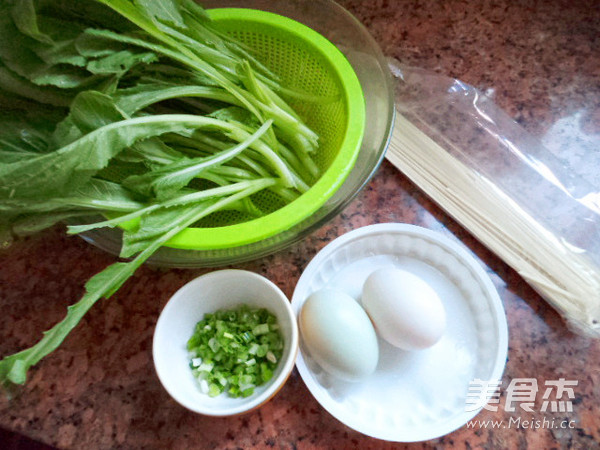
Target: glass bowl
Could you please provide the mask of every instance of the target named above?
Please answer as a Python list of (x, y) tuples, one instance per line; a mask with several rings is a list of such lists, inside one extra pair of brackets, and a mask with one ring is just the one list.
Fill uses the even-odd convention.
[[(332, 0), (255, 0), (210, 1), (201, 2), (205, 8), (248, 8), (271, 12), (296, 20), (321, 34), (336, 46), (346, 57), (354, 69), (362, 88), (365, 101), (366, 117), (363, 141), (354, 167), (340, 188), (315, 213), (288, 229), (260, 241), (235, 247), (210, 250), (190, 250), (163, 246), (148, 260), (148, 264), (166, 267), (214, 267), (249, 261), (281, 250), (301, 240), (340, 213), (372, 177), (383, 159), (391, 134), (394, 111), (392, 79), (385, 58), (377, 44), (363, 25), (347, 11)], [(96, 246), (115, 255), (120, 253), (122, 231), (118, 229), (100, 229), (82, 233), (82, 238)]]

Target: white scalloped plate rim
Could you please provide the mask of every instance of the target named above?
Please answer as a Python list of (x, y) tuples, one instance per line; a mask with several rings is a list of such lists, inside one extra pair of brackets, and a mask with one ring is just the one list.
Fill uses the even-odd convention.
[[(307, 296), (326, 285), (343, 290), (360, 302), (360, 288), (369, 272), (379, 267), (392, 265), (416, 272), (430, 281), (443, 297), (448, 317), (448, 328), (444, 337), (430, 349), (419, 352), (403, 352), (380, 340), (380, 360), (377, 370), (369, 379), (356, 383), (344, 382), (322, 371), (308, 353), (301, 339), (296, 365), (305, 385), (320, 404), (339, 421), (362, 434), (387, 441), (414, 442), (429, 440), (445, 435), (463, 426), (480, 412), (482, 407), (472, 411), (466, 409), (468, 383), (476, 378), (492, 381), (500, 381), (505, 367), (508, 349), (508, 328), (502, 302), (490, 278), (483, 268), (463, 246), (438, 232), (411, 224), (383, 223), (365, 226), (342, 235), (323, 248), (309, 263), (299, 279), (292, 298), (292, 308), (297, 316)], [(443, 367), (443, 374), (433, 373), (432, 365)], [(486, 301), (474, 303), (480, 297)]]

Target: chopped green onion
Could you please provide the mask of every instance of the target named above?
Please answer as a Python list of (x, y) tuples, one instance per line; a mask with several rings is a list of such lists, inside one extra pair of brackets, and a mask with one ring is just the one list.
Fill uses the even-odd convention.
[(272, 351), (268, 351), (266, 354), (266, 359), (271, 362), (274, 363), (278, 362), (276, 357)]
[(260, 335), (265, 334), (269, 332), (269, 328), (268, 324), (262, 324), (258, 325), (252, 330), (253, 334), (257, 336)]
[(219, 395), (224, 392), (233, 397), (247, 397), (253, 394), (256, 388), (271, 379), (283, 352), (283, 341), (274, 315), (264, 308), (251, 308), (245, 304), (233, 309), (221, 310), (208, 314), (196, 325), (194, 333), (190, 338), (187, 345), (190, 355), (190, 366), (202, 392), (212, 397)]
[(209, 388), (208, 394), (210, 397), (214, 397), (220, 394), (222, 390), (220, 386), (214, 383), (210, 383)]

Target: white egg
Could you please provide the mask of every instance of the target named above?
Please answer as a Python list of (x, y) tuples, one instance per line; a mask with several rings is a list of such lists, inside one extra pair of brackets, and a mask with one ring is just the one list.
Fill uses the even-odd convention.
[(442, 337), (446, 326), (446, 313), (442, 302), (434, 289), (418, 276), (410, 272), (395, 268), (385, 268), (377, 270), (369, 275), (363, 287), (362, 298), (362, 304), (372, 321), (378, 334), (390, 344), (405, 350), (416, 350), (431, 347)]
[(349, 381), (354, 381), (364, 378), (375, 371), (379, 357), (379, 351), (377, 337), (373, 326), (367, 314), (358, 302), (344, 292), (328, 289), (324, 289), (311, 294), (304, 303), (299, 315), (299, 327), (302, 338), (312, 358), (327, 372), (342, 379)]

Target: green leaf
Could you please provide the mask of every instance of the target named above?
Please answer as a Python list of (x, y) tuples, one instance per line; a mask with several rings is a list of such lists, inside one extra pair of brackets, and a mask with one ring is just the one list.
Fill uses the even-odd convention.
[(72, 124), (78, 128), (82, 134), (86, 134), (97, 129), (128, 118), (124, 113), (117, 108), (112, 98), (108, 95), (95, 91), (83, 91), (73, 100), (69, 114)]
[[(96, 0), (34, 0), (39, 3), (38, 9), (44, 16), (44, 22), (39, 26), (50, 35), (54, 34), (47, 30), (46, 18), (59, 18), (67, 22), (71, 23), (71, 28), (80, 27), (86, 28), (92, 26), (96, 26), (100, 25), (114, 30), (123, 31), (127, 31), (131, 30), (135, 27), (127, 20)], [(65, 35), (69, 36), (70, 29), (63, 27), (61, 35)]]
[(43, 338), (30, 348), (5, 357), (0, 362), (0, 385), (22, 384), (26, 382), (28, 370), (46, 356), (57, 348), (92, 306), (101, 298), (107, 298), (116, 292), (129, 277), (162, 245), (179, 232), (198, 220), (197, 217), (203, 213), (203, 207), (195, 207), (188, 210), (176, 219), (171, 229), (165, 234), (146, 244), (145, 249), (132, 261), (125, 263), (120, 262), (114, 264), (92, 277), (85, 285), (86, 293), (77, 303), (68, 307), (67, 315), (64, 319), (49, 330), (45, 332)]
[(84, 67), (86, 59), (78, 53), (74, 45), (75, 39), (84, 29), (83, 25), (53, 17), (37, 15), (31, 0), (24, 0), (15, 3), (11, 13), (14, 24), (23, 34), (31, 39), (19, 39), (20, 44), (31, 50), (45, 62), (51, 65), (63, 63)]
[[(0, 42), (4, 42), (0, 47), (0, 59), (5, 66), (20, 76), (39, 86), (54, 86), (64, 89), (78, 88), (93, 80), (88, 72), (80, 68), (66, 64), (54, 64), (45, 62), (33, 51), (29, 48), (27, 39), (21, 34), (10, 20), (0, 17)], [(10, 45), (3, 44), (10, 41)]]
[(8, 215), (15, 218), (21, 214), (43, 214), (51, 211), (64, 210), (69, 208), (63, 203), (52, 199), (45, 201), (39, 201), (35, 199), (7, 199), (0, 201), (0, 211), (3, 216)]
[[(17, 115), (0, 115), (0, 152), (4, 152), (7, 156), (12, 155), (18, 160), (20, 156), (31, 156), (49, 151), (49, 141), (52, 134), (53, 122), (54, 118), (39, 111), (36, 116), (32, 117), (26, 113)], [(0, 162), (5, 163), (10, 162), (0, 156)]]
[(241, 125), (247, 129), (251, 129), (260, 126), (260, 123), (255, 116), (245, 109), (233, 106), (234, 107), (227, 107), (219, 109), (210, 114), (209, 117), (213, 117), (227, 122)]
[(142, 117), (115, 122), (95, 130), (57, 151), (21, 161), (0, 166), (0, 199), (19, 198), (46, 198), (62, 196), (86, 183), (95, 173), (107, 165), (110, 160), (125, 148), (140, 140), (170, 132), (190, 134), (197, 128), (204, 127), (218, 129), (229, 129), (228, 124), (209, 118), (186, 115), (159, 115), (148, 117)]
[(72, 116), (68, 115), (59, 123), (57, 125), (53, 133), (50, 141), (52, 148), (57, 149), (68, 145), (80, 139), (84, 134), (80, 128), (75, 123)]
[[(17, 232), (30, 232), (49, 226), (59, 219), (96, 211), (110, 218), (99, 223), (71, 228), (70, 232), (118, 224), (121, 220), (139, 219), (139, 226), (125, 233), (122, 257), (137, 255), (132, 261), (116, 263), (91, 279), (81, 300), (69, 308), (65, 319), (49, 330), (35, 346), (0, 360), (0, 384), (25, 383), (28, 369), (57, 347), (98, 299), (110, 297), (151, 254), (187, 227), (216, 212), (234, 209), (246, 214), (263, 214), (250, 199), (253, 194), (267, 188), (289, 201), (308, 189), (306, 172), (301, 162), (317, 139), (277, 93), (288, 99), (286, 87), (242, 47), (211, 27), (205, 11), (192, 0), (6, 0), (0, 3), (0, 106), (13, 110), (14, 118), (31, 110), (41, 114), (39, 122), (7, 130), (19, 122), (6, 120), (0, 111), (0, 230), (7, 231), (11, 222)], [(148, 173), (147, 186), (157, 202), (133, 193), (122, 184), (126, 176)], [(237, 393), (242, 396), (252, 388), (240, 378)], [(55, 112), (45, 117), (42, 112), (45, 107)], [(224, 105), (233, 106), (204, 117)], [(189, 114), (170, 114), (181, 109)], [(206, 179), (189, 182), (194, 176)], [(274, 127), (266, 121), (272, 116)], [(251, 63), (240, 65), (245, 58)]]
[(127, 114), (132, 115), (141, 110), (151, 105), (168, 99), (190, 97), (196, 97), (224, 102), (235, 105), (240, 104), (238, 100), (224, 89), (207, 86), (196, 86), (192, 85), (184, 86), (173, 86), (157, 83), (149, 83), (147, 84), (140, 84), (133, 88), (120, 90), (115, 93), (114, 97), (116, 105)]
[[(147, 167), (153, 167), (171, 163), (182, 159), (184, 155), (170, 147), (160, 139), (151, 138), (139, 142), (127, 149), (118, 156), (119, 161), (143, 163)], [(132, 175), (133, 173), (128, 174)]]
[(70, 234), (76, 234), (95, 229), (108, 227), (108, 229), (128, 221), (136, 219), (160, 207), (160, 205), (151, 205), (144, 208), (139, 209), (130, 213), (121, 215), (107, 220), (81, 225), (69, 225), (67, 232)]
[(127, 263), (116, 263), (111, 265), (99, 273), (93, 276), (85, 285), (86, 293), (91, 294), (96, 293), (97, 297), (99, 293), (103, 297), (108, 298), (118, 290), (121, 286), (135, 271), (135, 265)]
[(45, 48), (41, 46), (38, 48), (33, 49), (36, 55), (44, 62), (48, 65), (56, 65), (60, 64), (71, 65), (78, 67), (85, 67), (87, 60), (86, 58), (79, 54), (75, 46), (74, 40), (65, 40), (57, 43), (51, 47), (47, 47)]
[(55, 200), (71, 206), (96, 210), (126, 212), (136, 210), (145, 206), (143, 203), (140, 203), (134, 194), (120, 184), (95, 178), (91, 178), (89, 182), (78, 188), (73, 195)]
[(72, 211), (55, 211), (44, 213), (23, 216), (14, 221), (12, 225), (12, 232), (18, 236), (25, 236), (34, 234), (50, 227), (69, 218), (80, 217), (91, 214), (88, 211), (82, 210), (76, 210)]
[(62, 89), (68, 89), (83, 88), (92, 84), (97, 78), (90, 76), (82, 69), (61, 64), (53, 65), (42, 62), (41, 63), (30, 66), (31, 71), (24, 70), (21, 75), (25, 76), (36, 85), (44, 86), (48, 85), (58, 87)]
[(263, 136), (272, 124), (272, 121), (268, 121), (246, 140), (237, 145), (207, 157), (196, 158), (192, 159), (186, 159), (163, 166), (144, 175), (133, 176), (125, 180), (124, 184), (134, 190), (148, 196), (152, 196), (162, 200), (172, 197), (178, 191), (188, 184), (191, 180), (202, 172), (211, 168), (222, 164), (234, 158)]
[[(156, 209), (143, 216), (140, 221), (138, 230), (125, 230), (123, 238), (123, 245), (121, 251), (120, 256), (126, 258), (131, 256), (147, 247), (148, 243), (157, 237), (164, 234), (170, 230), (175, 222), (190, 209), (186, 204), (185, 206)], [(200, 204), (206, 207), (216, 204), (216, 200), (206, 200)]]
[(5, 385), (10, 383), (19, 384), (26, 383), (28, 369), (37, 363), (44, 357), (56, 349), (87, 312), (100, 298), (112, 295), (134, 272), (139, 264), (127, 263), (115, 263), (93, 277), (86, 284), (86, 293), (78, 303), (69, 307), (66, 317), (51, 329), (45, 332), (42, 339), (36, 344), (30, 348), (4, 358), (0, 362), (0, 384)]
[(4, 90), (23, 97), (39, 102), (61, 107), (65, 107), (69, 105), (72, 100), (72, 96), (59, 89), (45, 87), (43, 88), (18, 75), (0, 63), (0, 89)]
[[(143, 217), (138, 228), (134, 230), (129, 230), (124, 233), (121, 257), (128, 257), (140, 251), (144, 250), (150, 241), (163, 233), (171, 233), (172, 224), (177, 222), (191, 210), (195, 209), (196, 213), (193, 220), (189, 222), (190, 225), (211, 214), (234, 204), (248, 197), (257, 192), (275, 185), (278, 181), (272, 178), (249, 181), (246, 188), (221, 199), (207, 199), (204, 195), (194, 208), (175, 206), (156, 210)], [(183, 204), (183, 196), (173, 201), (165, 203), (164, 206), (172, 204), (177, 205)]]
[[(260, 112), (257, 106), (257, 101), (247, 92), (234, 83), (221, 71), (217, 68), (204, 61), (184, 47), (178, 46), (176, 41), (158, 30), (155, 26), (147, 21), (144, 16), (140, 16), (139, 12), (128, 11), (132, 5), (119, 0), (98, 0), (113, 6), (118, 3), (120, 8), (129, 15), (131, 15), (133, 20), (141, 25), (148, 32), (167, 45), (156, 44), (148, 40), (137, 38), (133, 36), (114, 33), (106, 30), (88, 30), (87, 32), (96, 36), (100, 36), (123, 43), (140, 46), (167, 57), (177, 62), (185, 65), (191, 69), (212, 80), (233, 95), (236, 99), (253, 113), (260, 117)], [(178, 50), (173, 50), (167, 46), (172, 46)]]
[(11, 16), (18, 29), (24, 34), (42, 43), (50, 45), (54, 43), (51, 37), (40, 30), (38, 26), (37, 17), (33, 0), (20, 0), (15, 2), (11, 10)]
[(56, 212), (64, 211), (81, 210), (108, 212), (130, 212), (144, 207), (132, 193), (119, 184), (104, 180), (92, 178), (89, 182), (79, 188), (68, 196), (49, 199), (45, 200), (37, 198), (31, 199), (5, 199), (0, 201), (0, 211), (14, 215), (21, 214)]
[(86, 67), (89, 72), (98, 75), (107, 75), (116, 74), (121, 76), (139, 64), (149, 64), (158, 61), (158, 57), (153, 52), (134, 52), (130, 50), (123, 50), (118, 52), (112, 53), (99, 59), (88, 62)]
[(75, 40), (75, 48), (79, 54), (86, 58), (96, 58), (105, 57), (117, 52), (127, 49), (127, 45), (105, 37), (101, 35), (96, 35), (84, 30)]
[(203, 23), (210, 22), (210, 17), (204, 8), (197, 2), (193, 0), (180, 0), (178, 1), (180, 9), (188, 13), (191, 18), (192, 16), (195, 20)]
[(164, 22), (179, 27), (183, 27), (186, 26), (179, 10), (178, 2), (171, 0), (163, 0), (159, 1), (151, 0), (134, 0), (136, 6), (155, 22)]

